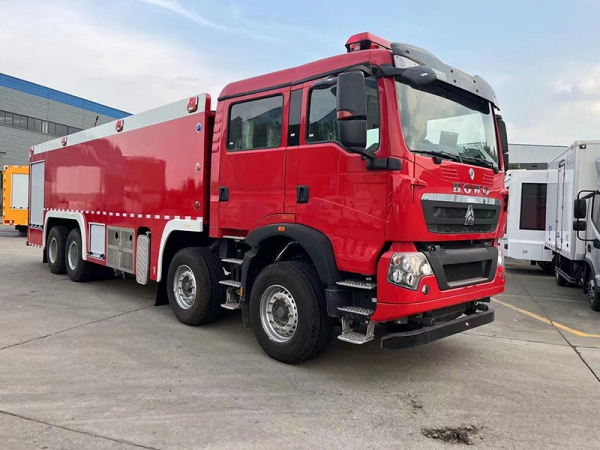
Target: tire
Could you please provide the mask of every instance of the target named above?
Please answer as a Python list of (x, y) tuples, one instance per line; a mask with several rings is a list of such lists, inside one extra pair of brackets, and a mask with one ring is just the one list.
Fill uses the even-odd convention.
[(65, 254), (66, 244), (69, 234), (69, 228), (62, 226), (56, 226), (51, 228), (48, 234), (46, 245), (47, 261), (48, 266), (51, 272), (55, 274), (66, 274), (66, 261)]
[(568, 286), (569, 283), (556, 271), (555, 272), (555, 280), (557, 285), (560, 286), (565, 287), (563, 286)]
[[(332, 341), (335, 321), (327, 315), (323, 286), (315, 270), (311, 265), (300, 262), (278, 262), (268, 266), (259, 273), (252, 288), (250, 303), (250, 309), (253, 329), (257, 340), (264, 351), (272, 358), (288, 364), (297, 364), (316, 356), (324, 351)], [(274, 317), (273, 312), (267, 313), (269, 309), (265, 303), (275, 296), (280, 298), (274, 301), (282, 303), (281, 314), (286, 314), (278, 319), (282, 321), (269, 324), (267, 317)], [(271, 312), (276, 308), (277, 302), (270, 308)], [(279, 332), (273, 328), (280, 325)]]
[[(220, 261), (216, 254), (206, 248), (198, 247), (185, 248), (177, 252), (170, 263), (167, 282), (167, 292), (170, 305), (175, 315), (180, 322), (193, 326), (204, 324), (215, 320), (220, 312), (220, 305), (225, 302), (225, 287), (219, 284), (220, 280), (224, 279), (224, 272)], [(175, 289), (178, 284), (180, 293), (176, 294)], [(191, 284), (184, 284), (192, 282), (195, 289), (195, 294)], [(184, 291), (192, 289), (187, 296)]]
[(93, 263), (83, 260), (83, 250), (81, 234), (79, 228), (74, 228), (69, 234), (65, 249), (65, 257), (64, 257), (67, 273), (72, 282), (82, 282), (87, 281), (93, 278), (95, 273), (95, 267)]
[(595, 311), (600, 311), (600, 290), (595, 286), (594, 281), (594, 273), (590, 271), (588, 278), (586, 281), (587, 287), (587, 293), (591, 309)]
[(554, 265), (552, 262), (542, 261), (537, 261), (537, 264), (546, 274), (553, 275), (555, 274)]

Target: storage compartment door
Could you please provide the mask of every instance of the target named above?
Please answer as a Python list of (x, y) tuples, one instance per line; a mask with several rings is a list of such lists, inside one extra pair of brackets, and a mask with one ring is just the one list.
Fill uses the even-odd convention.
[(27, 209), (28, 205), (28, 192), (29, 188), (28, 183), (28, 174), (18, 174), (14, 173), (16, 174), (12, 174), (12, 178), (11, 183), (12, 183), (11, 194), (11, 209), (16, 210), (22, 210)]
[(45, 167), (45, 162), (43, 161), (31, 164), (30, 172), (31, 182), (30, 208), (29, 213), (30, 220), (29, 221), (30, 225), (43, 227), (44, 223), (44, 189)]

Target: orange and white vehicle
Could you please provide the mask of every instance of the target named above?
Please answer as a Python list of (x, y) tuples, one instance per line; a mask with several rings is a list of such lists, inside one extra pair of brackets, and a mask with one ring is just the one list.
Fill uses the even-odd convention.
[(24, 234), (27, 232), (28, 214), (29, 171), (29, 166), (25, 165), (24, 166), (6, 165), (3, 171), (3, 194), (2, 223), (5, 225), (14, 225), (17, 231)]

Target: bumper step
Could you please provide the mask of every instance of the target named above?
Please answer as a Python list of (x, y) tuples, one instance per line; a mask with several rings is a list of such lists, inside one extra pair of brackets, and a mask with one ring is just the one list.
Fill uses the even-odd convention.
[(347, 287), (368, 290), (372, 290), (376, 288), (376, 283), (359, 280), (355, 280), (349, 279), (351, 280), (345, 280), (336, 282), (337, 285)]
[(493, 322), (495, 317), (494, 309), (483, 312), (479, 312), (435, 325), (405, 332), (388, 334), (381, 339), (380, 343), (381, 349), (396, 349), (416, 347), (425, 344), (468, 330)]

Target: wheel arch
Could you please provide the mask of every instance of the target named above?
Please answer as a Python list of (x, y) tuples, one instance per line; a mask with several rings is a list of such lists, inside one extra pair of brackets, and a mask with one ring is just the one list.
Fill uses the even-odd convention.
[(207, 233), (203, 228), (203, 224), (201, 220), (173, 219), (167, 222), (161, 236), (159, 246), (157, 266), (157, 274), (156, 281), (159, 282), (163, 281), (163, 277), (168, 271), (169, 265), (176, 252), (185, 247), (206, 246), (210, 243), (210, 239)]
[(301, 259), (308, 258), (310, 263), (314, 266), (322, 282), (326, 285), (332, 285), (341, 279), (337, 266), (332, 245), (328, 237), (320, 231), (303, 225), (286, 223), (282, 224), (272, 224), (251, 231), (245, 241), (251, 248), (245, 253), (242, 274), (242, 283), (245, 298), (249, 298), (254, 279), (261, 268), (275, 261), (277, 256), (273, 249), (287, 249), (286, 245), (290, 243), (296, 243), (296, 248), (292, 249), (293, 254), (299, 255)]
[[(49, 231), (52, 227), (59, 226), (66, 226), (70, 231), (75, 228), (79, 228), (81, 234), (83, 247), (87, 249), (87, 230), (85, 224), (85, 219), (82, 213), (63, 211), (57, 211), (51, 210), (46, 213), (43, 231), (43, 240), (42, 244), (44, 253), (46, 256), (46, 243)], [(83, 250), (82, 255), (83, 260), (87, 260), (87, 252)], [(45, 255), (43, 259), (47, 259)]]

